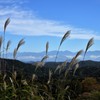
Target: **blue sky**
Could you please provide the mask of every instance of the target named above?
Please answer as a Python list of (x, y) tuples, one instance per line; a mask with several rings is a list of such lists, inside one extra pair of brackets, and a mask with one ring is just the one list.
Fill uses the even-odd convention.
[(60, 41), (63, 35), (69, 30), (71, 30), (71, 33), (70, 38), (64, 41), (62, 45), (60, 50), (69, 50), (74, 52), (78, 51), (82, 48), (84, 50), (87, 43), (90, 38), (94, 37), (94, 44), (90, 49), (91, 51), (96, 50), (100, 50), (100, 0), (0, 0), (0, 35), (3, 35), (3, 25), (5, 21), (9, 16), (11, 20), (11, 21), (8, 27), (7, 26), (6, 37), (6, 41), (11, 40), (12, 42), (9, 52), (12, 52), (20, 39), (24, 38), (26, 43), (20, 48), (20, 52), (36, 52), (45, 51), (45, 45), (48, 40), (49, 44), (49, 51), (53, 50), (57, 50)]

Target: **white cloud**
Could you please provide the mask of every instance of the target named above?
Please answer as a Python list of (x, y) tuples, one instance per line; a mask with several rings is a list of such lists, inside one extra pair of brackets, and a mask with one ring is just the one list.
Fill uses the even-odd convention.
[(96, 56), (98, 55), (91, 55), (90, 58), (95, 59), (99, 58), (100, 56), (100, 55)]
[(53, 58), (57, 57), (55, 56), (57, 55), (50, 55), (48, 59)]
[(32, 56), (21, 56), (16, 58), (20, 59), (36, 59), (36, 57)]
[[(7, 17), (10, 17), (11, 18), (11, 22), (8, 27), (7, 31), (12, 34), (24, 35), (33, 36), (41, 36), (39, 35), (44, 36), (44, 35), (49, 36), (53, 36), (62, 37), (65, 32), (69, 30), (71, 30), (71, 34), (70, 38), (73, 39), (91, 39), (89, 38), (93, 37), (98, 40), (100, 40), (100, 36), (95, 34), (95, 32), (93, 31), (80, 28), (78, 28), (68, 25), (62, 24), (62, 23), (58, 21), (57, 23), (57, 21), (49, 20), (50, 19), (46, 20), (42, 19), (38, 17), (30, 10), (25, 10), (21, 8), (14, 4), (18, 1), (16, 0), (7, 0), (6, 3), (13, 3), (11, 4), (16, 6), (12, 6), (10, 7), (8, 6), (4, 7), (2, 6), (0, 10), (0, 29), (4, 28), (2, 27)], [(0, 3), (4, 3), (4, 0), (1, 0)]]

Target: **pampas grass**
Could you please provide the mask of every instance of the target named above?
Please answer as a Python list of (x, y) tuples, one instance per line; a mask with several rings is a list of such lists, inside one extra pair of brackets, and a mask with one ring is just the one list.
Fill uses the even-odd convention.
[[(24, 39), (21, 39), (18, 43), (16, 48), (14, 49), (13, 54), (13, 58), (15, 61), (17, 53), (20, 47), (25, 43)], [(14, 73), (14, 63), (13, 61), (13, 66), (12, 70)]]
[[(25, 80), (21, 73), (21, 77), (19, 72), (14, 71), (14, 64), (16, 64), (15, 62), (17, 53), (20, 47), (25, 43), (24, 39), (21, 39), (18, 43), (15, 49), (14, 48), (13, 57), (13, 64), (12, 73), (7, 72), (5, 75), (4, 73), (2, 78), (0, 73), (0, 80), (1, 78), (0, 85), (0, 91), (1, 95), (0, 100), (7, 99), (9, 98), (10, 100), (14, 99), (15, 100), (19, 99), (18, 100), (24, 99), (33, 100), (37, 99), (40, 100), (40, 99), (45, 100), (62, 100), (66, 99), (70, 100), (73, 99), (73, 98), (75, 94), (75, 97), (80, 95), (81, 94), (77, 94), (76, 88), (79, 92), (80, 89), (77, 89), (77, 85), (73, 86), (74, 83), (72, 83), (73, 81), (66, 77), (69, 71), (74, 67), (74, 71), (70, 74), (73, 74), (70, 76), (74, 77), (75, 74), (77, 69), (79, 68), (79, 64), (77, 58), (81, 55), (83, 51), (82, 50), (78, 51), (71, 61), (68, 65), (68, 69), (66, 69), (67, 61), (67, 60), (57, 66), (56, 69), (55, 68), (52, 70), (50, 69), (45, 70), (43, 74), (44, 75), (40, 77), (41, 78), (43, 77), (43, 79), (38, 80), (39, 77), (37, 76), (39, 74), (43, 75), (40, 73), (34, 73), (33, 74), (31, 80), (26, 78)], [(1, 53), (2, 43), (3, 45), (3, 55), (6, 50), (6, 55), (8, 51), (9, 49), (9, 47), (11, 43), (10, 39), (7, 43), (6, 48), (5, 47), (5, 35), (6, 29), (8, 25), (10, 22), (10, 18), (8, 18), (5, 23), (4, 26), (4, 37), (0, 36), (0, 56), (1, 58)], [(48, 57), (49, 42), (47, 42), (46, 45), (46, 52), (44, 56), (41, 60), (40, 62), (36, 62), (35, 65), (35, 71), (39, 68), (43, 67), (44, 66), (46, 61), (45, 61)], [(67, 31), (61, 40), (60, 44), (59, 45), (55, 60), (56, 61), (60, 48), (62, 44), (69, 35), (70, 35), (70, 31)], [(85, 50), (84, 56), (83, 60), (84, 59), (86, 54), (88, 50), (93, 44), (93, 38), (91, 38), (88, 43)], [(61, 77), (56, 76), (55, 77), (56, 73), (53, 77), (54, 72), (55, 74), (57, 70), (58, 72), (59, 70), (59, 76), (61, 75)], [(3, 63), (4, 63), (3, 67), (6, 67), (5, 60), (6, 59), (3, 59)], [(44, 76), (47, 74), (48, 71), (48, 78)], [(1, 70), (1, 61), (0, 63), (0, 72)], [(61, 73), (61, 72), (65, 72), (66, 73)], [(40, 68), (41, 72), (43, 72), (42, 70), (41, 70)], [(65, 77), (62, 76), (65, 75)], [(51, 67), (53, 67), (52, 65)], [(32, 71), (34, 72), (34, 70)], [(55, 69), (55, 72), (54, 70)]]
[(24, 39), (21, 39), (18, 44), (16, 48), (14, 50), (13, 54), (13, 58), (16, 59), (16, 56), (19, 49), (25, 42)]
[(8, 18), (5, 22), (4, 27), (4, 31), (3, 44), (3, 56), (4, 58), (5, 48), (5, 35), (6, 29), (8, 25), (10, 22), (10, 18)]
[(9, 18), (5, 21), (4, 28), (4, 35), (6, 30), (6, 29), (8, 25), (10, 22), (10, 18)]
[(7, 52), (11, 43), (10, 39), (7, 43), (6, 49), (6, 53)]
[(35, 71), (39, 68), (43, 67), (45, 64), (44, 62), (36, 62), (34, 65), (36, 66)]
[(49, 76), (47, 84), (50, 84), (53, 72), (49, 69)]
[(40, 68), (44, 66), (45, 64), (44, 60), (45, 61), (48, 57), (47, 55), (43, 57), (40, 62), (36, 62), (34, 65), (36, 66), (35, 71), (40, 67)]
[(59, 51), (62, 44), (65, 40), (68, 36), (69, 37), (71, 31), (70, 30), (66, 32), (62, 38), (59, 46), (58, 49), (56, 56), (55, 61), (56, 62)]
[(64, 61), (63, 63), (57, 66), (54, 72), (55, 74), (57, 70), (59, 70), (59, 74), (60, 74), (62, 70), (66, 67), (67, 61)]
[(75, 66), (73, 74), (74, 77), (76, 71), (79, 67), (79, 63), (78, 62)]
[(15, 59), (16, 58), (17, 50), (15, 47), (13, 54), (13, 58)]
[(10, 39), (7, 43), (6, 50), (6, 57), (7, 59), (7, 54), (10, 44), (11, 46), (11, 42)]
[(49, 46), (49, 42), (47, 42), (46, 45), (46, 54), (47, 56)]
[(77, 59), (78, 56), (82, 54), (83, 50), (79, 50), (81, 51), (78, 51), (74, 58), (75, 59)]
[(86, 47), (83, 59), (84, 61), (86, 53), (90, 47), (94, 44), (94, 38), (91, 38), (88, 42)]
[(41, 59), (41, 62), (43, 62), (49, 57), (47, 55), (45, 56)]
[(78, 51), (77, 53), (72, 59), (69, 65), (67, 70), (65, 72), (65, 77), (66, 77), (69, 71), (77, 62), (77, 60), (78, 56), (82, 54), (83, 50)]
[(18, 44), (16, 49), (17, 49), (18, 52), (19, 47), (23, 45), (25, 43), (24, 39), (21, 39)]

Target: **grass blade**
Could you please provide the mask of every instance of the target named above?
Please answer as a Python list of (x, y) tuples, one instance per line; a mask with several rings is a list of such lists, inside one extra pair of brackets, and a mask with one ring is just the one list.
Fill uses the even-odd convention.
[(79, 67), (79, 66), (78, 62), (75, 66), (74, 73), (73, 71), (73, 76), (74, 76), (76, 71)]
[(52, 72), (49, 68), (49, 78), (47, 84), (50, 84), (52, 75)]

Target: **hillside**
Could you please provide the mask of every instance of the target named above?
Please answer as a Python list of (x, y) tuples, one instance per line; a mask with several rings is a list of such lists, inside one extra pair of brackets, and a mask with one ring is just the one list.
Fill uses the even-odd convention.
[[(2, 68), (3, 64), (3, 61), (7, 62), (6, 63), (7, 72), (11, 72), (14, 65), (15, 70), (18, 72), (20, 72), (24, 74), (25, 75), (30, 76), (34, 73), (38, 73), (40, 76), (39, 72), (40, 74), (42, 70), (43, 73), (48, 73), (49, 69), (55, 70), (58, 65), (62, 63), (63, 62), (55, 62), (57, 63), (53, 62), (46, 62), (45, 64), (41, 69), (40, 71), (40, 69), (37, 71), (35, 71), (35, 67), (34, 64), (30, 63), (25, 63), (18, 60), (6, 59), (0, 59), (0, 63), (1, 63), (2, 70), (4, 70), (3, 66)], [(79, 67), (76, 72), (76, 75), (81, 77), (92, 76), (100, 77), (100, 62), (93, 61), (87, 60), (89, 61), (80, 61), (79, 63)], [(66, 69), (67, 67), (69, 63), (66, 65)]]

